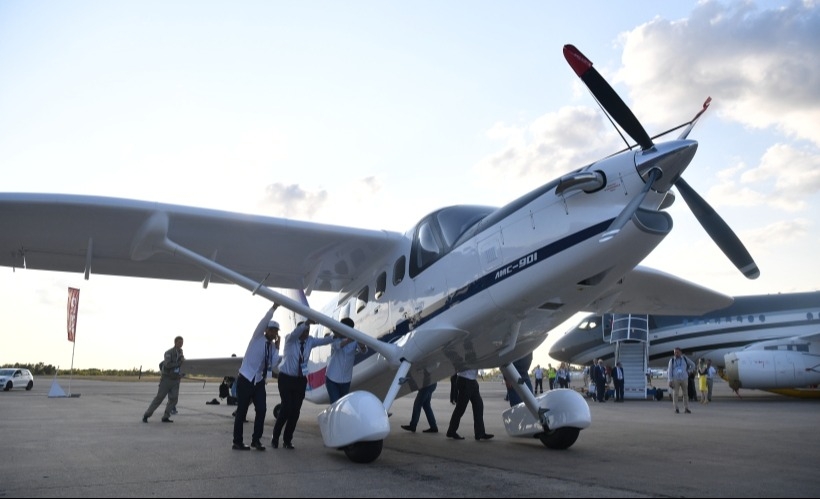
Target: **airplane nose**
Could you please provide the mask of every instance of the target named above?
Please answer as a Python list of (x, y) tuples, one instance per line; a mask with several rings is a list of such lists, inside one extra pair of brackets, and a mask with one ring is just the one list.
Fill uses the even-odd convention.
[(574, 357), (582, 351), (585, 343), (584, 335), (580, 331), (572, 330), (566, 333), (553, 344), (549, 351), (549, 356), (556, 360), (564, 362), (575, 362)]

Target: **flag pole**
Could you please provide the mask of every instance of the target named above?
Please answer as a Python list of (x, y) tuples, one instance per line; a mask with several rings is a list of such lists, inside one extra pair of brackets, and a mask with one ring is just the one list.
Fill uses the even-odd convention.
[(68, 340), (73, 343), (72, 350), (72, 356), (68, 389), (68, 396), (71, 397), (71, 383), (73, 376), (73, 366), (76, 343), (76, 329), (78, 313), (79, 289), (70, 287), (68, 289), (68, 302), (67, 306), (68, 310), (67, 326)]
[(72, 340), (72, 357), (71, 361), (70, 374), (68, 386), (68, 397), (71, 397), (71, 385), (73, 374), (73, 370), (74, 354), (76, 346), (76, 342)]

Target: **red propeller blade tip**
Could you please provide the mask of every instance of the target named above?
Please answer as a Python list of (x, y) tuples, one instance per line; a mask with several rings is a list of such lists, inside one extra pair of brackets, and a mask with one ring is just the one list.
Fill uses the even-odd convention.
[(576, 73), (580, 77), (593, 66), (592, 62), (588, 59), (574, 46), (570, 44), (568, 44), (563, 47), (563, 53), (565, 58), (571, 67)]

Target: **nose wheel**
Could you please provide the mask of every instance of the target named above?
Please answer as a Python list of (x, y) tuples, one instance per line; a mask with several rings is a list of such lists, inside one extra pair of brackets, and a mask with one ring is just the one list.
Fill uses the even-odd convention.
[(383, 440), (379, 440), (375, 441), (362, 441), (351, 444), (343, 448), (346, 455), (351, 461), (358, 463), (369, 463), (378, 458), (382, 450), (383, 444)]
[(566, 449), (573, 445), (580, 433), (581, 428), (569, 427), (562, 427), (554, 430), (550, 430), (545, 427), (545, 431), (539, 435), (539, 438), (546, 447), (551, 449), (562, 450)]

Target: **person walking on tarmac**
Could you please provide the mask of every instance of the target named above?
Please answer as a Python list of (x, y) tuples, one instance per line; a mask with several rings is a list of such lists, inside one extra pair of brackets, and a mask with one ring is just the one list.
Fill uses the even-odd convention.
[(180, 381), (182, 376), (180, 369), (184, 359), (182, 348), (183, 340), (182, 336), (177, 336), (174, 340), (174, 347), (165, 352), (163, 361), (160, 365), (161, 377), (157, 394), (143, 415), (142, 422), (146, 423), (165, 398), (167, 395), (168, 399), (164, 414), (161, 421), (165, 423), (173, 423), (170, 417), (175, 409), (178, 401)]

